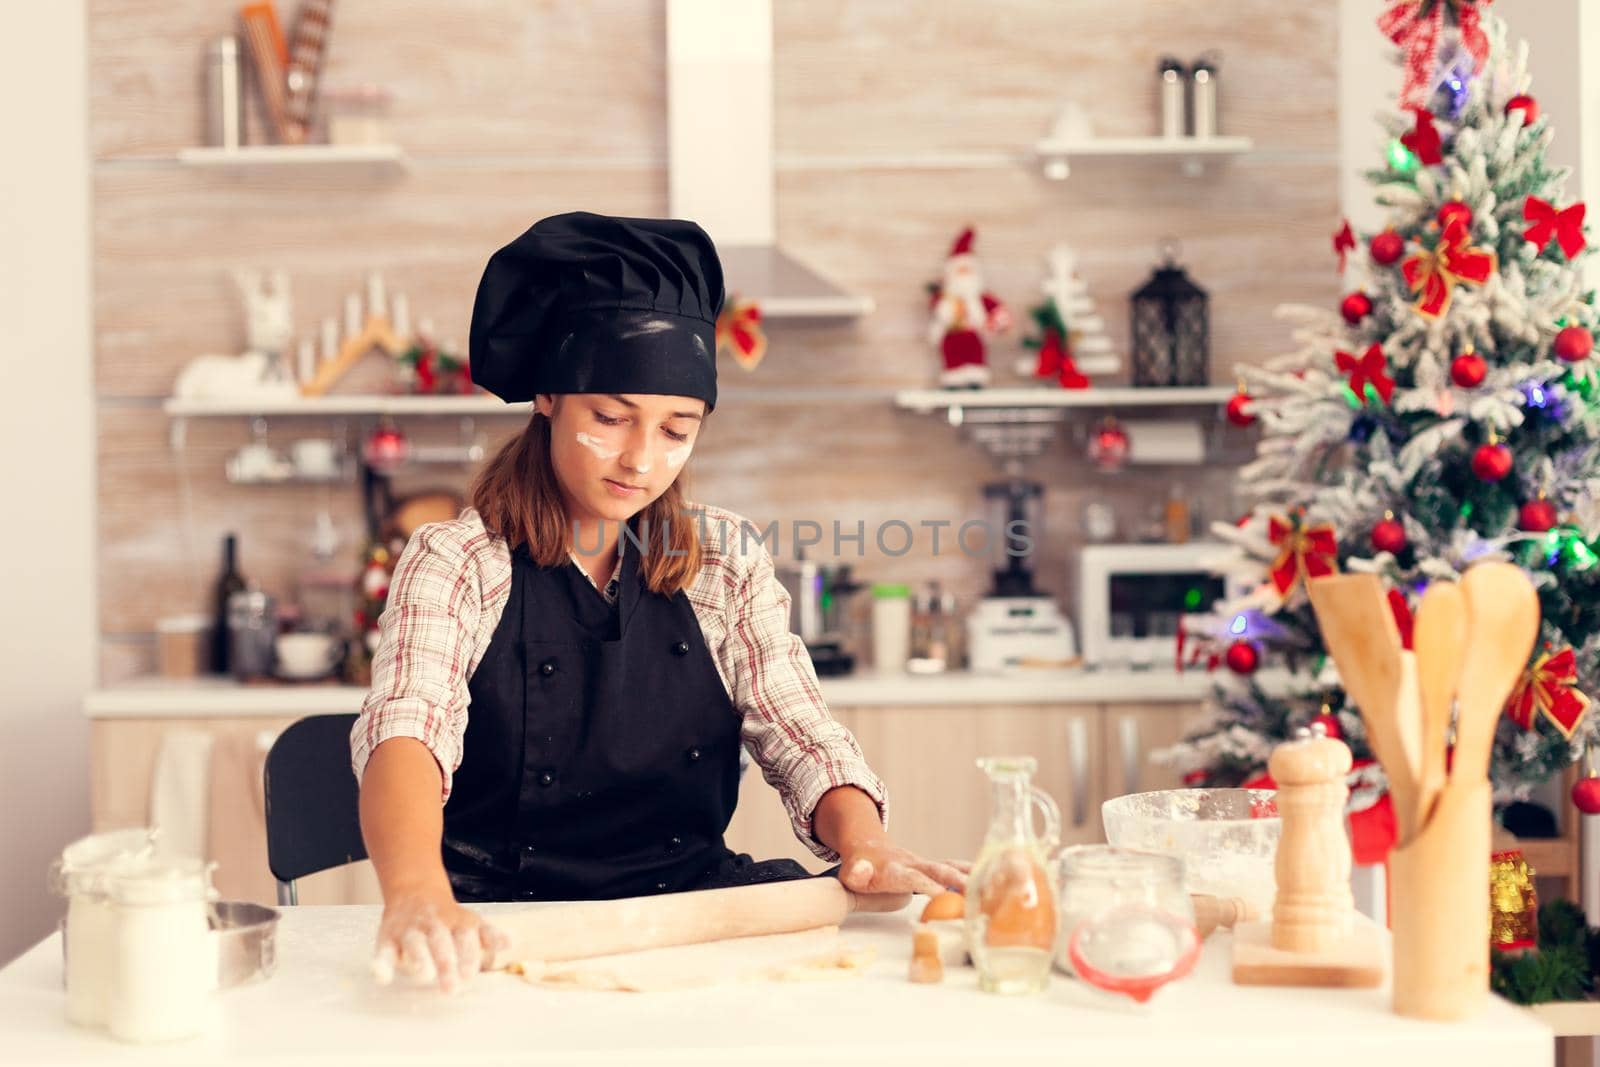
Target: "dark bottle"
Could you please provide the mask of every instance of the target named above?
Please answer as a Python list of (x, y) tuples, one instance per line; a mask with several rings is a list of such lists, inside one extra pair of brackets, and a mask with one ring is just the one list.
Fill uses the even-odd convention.
[(230, 670), (230, 636), (228, 614), (228, 602), (231, 595), (246, 589), (246, 584), (237, 567), (237, 536), (231, 533), (225, 536), (223, 544), (223, 568), (218, 580), (216, 589), (211, 668), (214, 673), (228, 674)]

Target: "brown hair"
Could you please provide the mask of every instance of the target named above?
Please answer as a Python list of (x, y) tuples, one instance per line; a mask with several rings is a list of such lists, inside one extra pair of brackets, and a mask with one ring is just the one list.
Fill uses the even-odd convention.
[[(573, 532), (551, 462), (551, 430), (549, 417), (536, 411), (522, 433), (504, 444), (472, 482), (471, 502), (489, 532), (505, 539), (512, 548), (526, 542), (532, 560), (541, 567), (562, 566), (568, 562)], [(636, 531), (645, 548), (641, 554), (640, 572), (650, 591), (668, 596), (688, 587), (700, 570), (703, 558), (697, 523), (685, 509), (682, 473), (666, 491), (636, 515)]]

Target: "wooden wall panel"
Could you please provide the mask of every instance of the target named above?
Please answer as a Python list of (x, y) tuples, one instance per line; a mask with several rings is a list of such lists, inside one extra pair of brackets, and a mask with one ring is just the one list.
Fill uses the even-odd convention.
[[(1279, 301), (1334, 302), (1339, 291), (1326, 241), (1336, 219), (1333, 5), (1194, 4), (1176, 0), (1010, 0), (986, 5), (778, 0), (775, 49), (778, 227), (785, 247), (879, 304), (860, 322), (771, 325), (772, 354), (754, 373), (724, 367), (725, 397), (690, 468), (694, 496), (767, 521), (961, 520), (981, 515), (981, 485), (996, 473), (984, 456), (936, 420), (892, 410), (888, 391), (930, 382), (937, 358), (926, 341), (924, 283), (936, 276), (952, 236), (971, 222), (991, 287), (1025, 319), (1051, 243), (1070, 241), (1116, 341), (1126, 340), (1126, 296), (1148, 273), (1160, 238), (1178, 236), (1191, 274), (1213, 294), (1213, 380), (1283, 349), (1289, 333), (1270, 313)], [(162, 160), (198, 136), (203, 42), (232, 25), (234, 0), (90, 0), (97, 383), (99, 398), (102, 673), (109, 682), (149, 669), (156, 618), (206, 608), (223, 532), (240, 532), (243, 570), (280, 596), (290, 593), (321, 498), (317, 490), (234, 488), (222, 476), (223, 459), (250, 434), (243, 421), (191, 421), (185, 450), (173, 453), (160, 403), (189, 357), (241, 348), (244, 328), (230, 270), (281, 266), (291, 271), (297, 328), (308, 336), (376, 266), (446, 338), (465, 339), (476, 280), (489, 254), (541, 215), (576, 208), (645, 216), (666, 210), (664, 5), (657, 0), (475, 0), (467, 4), (348, 0), (338, 6), (329, 80), (383, 82), (396, 91), (393, 128), (414, 166), (389, 180), (304, 175), (236, 178), (190, 172)], [(1063, 98), (1086, 102), (1103, 134), (1147, 133), (1153, 121), (1154, 57), (1169, 49), (1184, 57), (1221, 46), (1223, 129), (1256, 138), (1259, 152), (1187, 179), (1166, 163), (1083, 162), (1065, 184), (1045, 181), (1029, 154)], [(1047, 540), (1039, 557), (1043, 587), (1070, 596), (1067, 568), (1087, 501), (1109, 500), (1130, 524), (1156, 506), (1179, 478), (1227, 518), (1227, 471), (1141, 470), (1108, 479), (1083, 461), (1081, 434), (1066, 433), (1026, 472), (1047, 485)], [(984, 591), (984, 564), (920, 541), (908, 556), (887, 558), (869, 542), (858, 565), (869, 579), (940, 578), (965, 597)], [(274, 420), (272, 440), (335, 432), (359, 441), (362, 421)], [(360, 528), (354, 488), (328, 504), (352, 553)], [(450, 439), (453, 419), (407, 424), (414, 435)], [(1021, 351), (1014, 336), (994, 350), (1002, 381)], [(465, 487), (466, 471), (438, 469), (422, 480)], [(496, 438), (516, 426), (488, 422)]]

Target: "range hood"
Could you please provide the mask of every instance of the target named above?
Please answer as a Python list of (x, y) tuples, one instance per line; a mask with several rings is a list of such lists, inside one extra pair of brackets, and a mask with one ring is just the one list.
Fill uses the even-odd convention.
[(669, 215), (698, 222), (715, 241), (723, 263), (727, 293), (758, 302), (764, 318), (856, 317), (873, 311), (872, 299), (843, 290), (778, 246), (775, 229), (775, 177), (773, 140), (772, 19), (771, 0), (667, 0), (667, 62), (669, 157)]

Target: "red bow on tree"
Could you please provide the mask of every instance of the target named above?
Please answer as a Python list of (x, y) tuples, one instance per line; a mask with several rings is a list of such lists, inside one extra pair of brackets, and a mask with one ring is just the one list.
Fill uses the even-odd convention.
[(762, 326), (762, 317), (758, 304), (753, 301), (741, 301), (733, 297), (727, 303), (715, 326), (715, 340), (718, 353), (729, 353), (744, 370), (752, 370), (765, 355), (767, 343)]
[(1269, 520), (1269, 541), (1280, 549), (1270, 569), (1270, 577), (1280, 596), (1287, 597), (1299, 581), (1334, 573), (1337, 554), (1337, 544), (1333, 526), (1326, 523), (1305, 527), (1284, 516), (1271, 516)]
[(1419, 250), (1403, 262), (1402, 271), (1408, 286), (1420, 294), (1415, 309), (1426, 317), (1441, 317), (1448, 308), (1454, 286), (1459, 282), (1483, 285), (1495, 271), (1497, 262), (1494, 252), (1468, 245), (1469, 227), (1458, 217), (1454, 217), (1445, 227), (1434, 250)]
[(1485, 6), (1493, 0), (1393, 0), (1377, 21), (1381, 31), (1403, 50), (1405, 73), (1399, 100), (1402, 107), (1419, 106), (1426, 103), (1438, 57), (1439, 40), (1446, 25), (1446, 9), (1453, 13), (1462, 46), (1475, 60), (1475, 71), (1481, 69), (1488, 53), (1488, 39), (1481, 26), (1480, 2)]
[(1570, 738), (1589, 706), (1589, 698), (1573, 687), (1577, 675), (1573, 648), (1567, 647), (1554, 654), (1546, 652), (1525, 670), (1506, 706), (1506, 715), (1525, 730), (1533, 730), (1536, 713), (1543, 713), (1566, 738)]
[(1379, 343), (1373, 343), (1360, 358), (1342, 350), (1335, 353), (1336, 363), (1341, 372), (1349, 375), (1349, 385), (1356, 397), (1364, 403), (1365, 385), (1371, 384), (1386, 404), (1390, 401), (1396, 383), (1386, 373), (1386, 359)]
[(1338, 257), (1338, 269), (1341, 273), (1346, 269), (1347, 253), (1356, 247), (1356, 242), (1348, 220), (1344, 220), (1341, 228), (1333, 236), (1333, 248)]
[(1076, 366), (1070, 345), (1058, 329), (1046, 329), (1040, 344), (1035, 376), (1040, 378), (1057, 377), (1062, 388), (1075, 389), (1087, 388), (1091, 382)]
[(1536, 196), (1529, 195), (1525, 201), (1524, 218), (1531, 224), (1524, 234), (1525, 239), (1534, 243), (1541, 252), (1553, 236), (1569, 260), (1585, 247), (1586, 240), (1582, 231), (1586, 207), (1581, 201), (1558, 211), (1548, 202)]
[(1400, 139), (1401, 143), (1414, 154), (1422, 165), (1432, 165), (1442, 162), (1442, 138), (1433, 122), (1433, 116), (1426, 109), (1414, 108), (1415, 124), (1413, 129), (1403, 134)]

